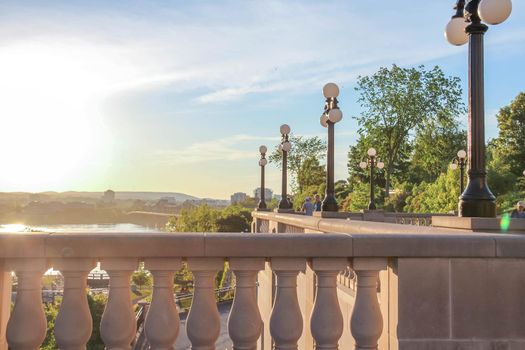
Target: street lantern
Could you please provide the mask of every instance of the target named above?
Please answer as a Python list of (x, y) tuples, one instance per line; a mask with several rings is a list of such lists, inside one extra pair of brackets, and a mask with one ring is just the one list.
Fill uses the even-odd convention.
[(359, 164), (360, 168), (364, 170), (370, 165), (370, 201), (368, 207), (369, 210), (375, 210), (376, 208), (375, 202), (374, 179), (374, 169), (377, 165), (377, 168), (382, 169), (384, 168), (384, 163), (377, 158), (376, 155), (377, 153), (375, 148), (369, 148), (367, 152), (368, 157), (367, 161), (361, 161)]
[(265, 156), (267, 152), (267, 148), (265, 145), (261, 145), (259, 148), (260, 155), (261, 157), (259, 161), (259, 165), (261, 169), (261, 185), (260, 187), (261, 191), (260, 196), (260, 200), (258, 205), (258, 209), (263, 210), (267, 209), (267, 206), (265, 200), (265, 167), (267, 164), (267, 160)]
[(469, 52), (468, 127), (468, 156), (469, 168), (468, 173), (469, 181), (466, 189), (461, 194), (458, 206), (459, 216), (470, 217), (496, 217), (496, 206), (495, 197), (491, 192), (487, 184), (486, 175), (484, 109), (484, 97), (483, 36), (489, 27), (480, 21), (484, 20), (490, 24), (498, 24), (507, 19), (511, 13), (512, 5), (510, 0), (458, 0), (455, 7), (456, 12), (446, 27), (445, 34), (448, 41), (454, 45), (462, 45), (469, 42)]
[(338, 102), (337, 98), (339, 94), (339, 87), (334, 83), (327, 83), (323, 88), (323, 94), (326, 99), (323, 113), (320, 118), (320, 122), (322, 126), (328, 128), (327, 151), (326, 180), (326, 188), (325, 197), (322, 204), (321, 210), (324, 212), (337, 212), (339, 208), (335, 195), (334, 162), (334, 124), (341, 121), (343, 116), (341, 111), (338, 106)]
[(292, 209), (292, 206), (288, 199), (287, 192), (287, 156), (292, 147), (289, 141), (289, 135), (291, 131), (290, 126), (284, 124), (280, 126), (281, 142), (279, 148), (282, 154), (282, 189), (281, 193), (282, 197), (277, 208), (282, 209)]
[(462, 150), (461, 150), (457, 152), (457, 156), (453, 159), (450, 165), (451, 170), (456, 170), (459, 166), (460, 170), (460, 193), (461, 195), (464, 191), (464, 171), (466, 164), (466, 155), (467, 157), (466, 151)]

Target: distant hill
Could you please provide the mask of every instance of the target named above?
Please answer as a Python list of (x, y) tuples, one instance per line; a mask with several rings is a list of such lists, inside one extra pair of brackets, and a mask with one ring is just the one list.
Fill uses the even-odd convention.
[[(78, 200), (80, 201), (84, 199), (100, 199), (104, 192), (65, 191), (67, 192), (62, 192), (46, 191), (48, 192), (30, 193), (20, 192), (12, 193), (6, 192), (0, 193), (0, 197), (9, 198), (29, 198), (30, 196), (39, 195), (48, 200)], [(198, 200), (200, 198), (182, 193), (174, 192), (150, 192), (116, 191), (115, 198), (117, 200), (133, 200), (156, 201), (163, 197), (174, 197), (177, 202), (183, 202), (186, 200)]]

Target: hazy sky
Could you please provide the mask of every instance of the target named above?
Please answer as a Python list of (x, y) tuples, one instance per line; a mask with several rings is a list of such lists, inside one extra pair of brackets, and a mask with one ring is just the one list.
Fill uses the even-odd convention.
[[(178, 191), (202, 197), (228, 198), (231, 193), (239, 191), (251, 193), (259, 184), (258, 149), (259, 144), (276, 145), (279, 126), (287, 122), (297, 135), (326, 135), (318, 120), (323, 108), (322, 86), (331, 80), (341, 86), (340, 105), (345, 117), (336, 127), (336, 178), (347, 178), (346, 155), (349, 145), (355, 141), (356, 123), (351, 117), (360, 113), (354, 88), (357, 76), (374, 73), (379, 67), (394, 63), (406, 67), (424, 64), (428, 67), (439, 64), (447, 75), (461, 76), (466, 99), (467, 48), (450, 46), (443, 37), (443, 29), (453, 13), (453, 1), (412, 1), (404, 0), (373, 2), (352, 0), (334, 1), (0, 1), (0, 191), (95, 190)], [(486, 89), (487, 137), (496, 136), (495, 112), (525, 89), (525, 0), (515, 0), (513, 13), (507, 22), (490, 28), (486, 36)], [(268, 186), (279, 193), (279, 173), (275, 167), (267, 166)]]

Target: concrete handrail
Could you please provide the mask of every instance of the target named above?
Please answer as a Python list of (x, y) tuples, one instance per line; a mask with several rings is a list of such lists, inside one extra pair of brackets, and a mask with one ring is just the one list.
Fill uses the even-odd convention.
[[(0, 258), (42, 258), (46, 259), (67, 258), (87, 258), (100, 259), (104, 258), (195, 257), (403, 257), (525, 257), (525, 236), (508, 234), (476, 233), (427, 227), (419, 227), (371, 222), (349, 221), (330, 219), (307, 218), (308, 222), (317, 221), (316, 229), (334, 233), (279, 233), (275, 234), (259, 233), (101, 233), (87, 234), (62, 232), (58, 233), (33, 233), (29, 234), (5, 233), (0, 234)], [(293, 217), (288, 220), (280, 215), (280, 219), (290, 224), (298, 224)]]

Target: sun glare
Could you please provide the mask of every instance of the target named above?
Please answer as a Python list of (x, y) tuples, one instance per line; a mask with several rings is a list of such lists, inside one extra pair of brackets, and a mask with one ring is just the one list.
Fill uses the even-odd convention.
[(100, 73), (90, 69), (82, 52), (70, 52), (64, 48), (38, 44), (5, 46), (0, 57), (0, 96), (2, 96), (0, 106), (0, 160), (2, 167), (0, 174), (0, 183), (6, 189), (35, 191), (49, 189), (64, 189), (76, 182), (75, 177), (80, 175), (85, 169), (86, 164), (94, 161), (97, 155), (104, 146), (103, 128), (97, 113), (97, 88), (103, 84)]

